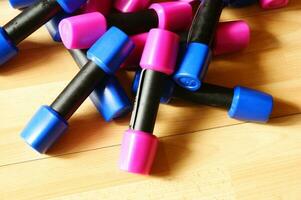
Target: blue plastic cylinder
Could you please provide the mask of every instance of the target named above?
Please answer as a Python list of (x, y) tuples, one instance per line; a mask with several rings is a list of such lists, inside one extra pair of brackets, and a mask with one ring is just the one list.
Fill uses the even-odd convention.
[(66, 13), (72, 13), (78, 9), (83, 5), (85, 4), (87, 0), (56, 0), (60, 5)]
[(190, 43), (187, 48), (186, 51), (183, 56), (178, 69), (175, 73), (173, 77), (173, 78), (178, 85), (191, 91), (195, 91), (199, 89), (201, 86), (201, 82), (205, 75), (206, 74), (211, 57), (211, 51), (209, 47), (207, 45), (199, 43)]
[(34, 149), (40, 153), (45, 153), (58, 138), (67, 130), (68, 126), (67, 122), (56, 113), (51, 107), (47, 106), (42, 106), (35, 114), (22, 132), (21, 137)]
[(18, 49), (10, 40), (7, 34), (3, 28), (1, 26), (0, 29), (0, 66), (8, 61), (18, 53)]
[(121, 86), (119, 82), (115, 77), (111, 76), (109, 78), (100, 85), (91, 93), (90, 98), (97, 109), (102, 115), (104, 117), (105, 121), (110, 121), (114, 119), (122, 116), (126, 114), (130, 111), (132, 106), (130, 100), (124, 90)]
[(27, 7), (37, 2), (39, 0), (9, 0), (10, 5), (15, 9), (22, 9)]
[(243, 120), (257, 122), (267, 122), (271, 114), (273, 107), (273, 98), (271, 95), (255, 90), (250, 89), (245, 87), (238, 86), (234, 88), (234, 94), (231, 106), (228, 112), (228, 115), (232, 118), (238, 119), (239, 120)]
[(87, 57), (99, 66), (105, 72), (112, 75), (118, 70), (120, 66), (128, 56), (134, 48), (134, 44), (128, 36), (124, 32), (119, 29), (115, 27), (111, 27), (105, 34), (94, 43), (87, 53)]
[(53, 40), (57, 42), (61, 42), (61, 39), (59, 31), (58, 26), (61, 20), (70, 16), (69, 14), (62, 12), (58, 14), (45, 24), (46, 27), (49, 33)]

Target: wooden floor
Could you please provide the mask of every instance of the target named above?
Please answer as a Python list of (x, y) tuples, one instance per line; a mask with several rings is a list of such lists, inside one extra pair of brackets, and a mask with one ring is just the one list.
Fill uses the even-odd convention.
[[(299, 200), (301, 196), (301, 45), (301, 0), (291, 0), (287, 8), (263, 12), (258, 6), (233, 10), (228, 9), (223, 13), (222, 20), (243, 19), (249, 23), (252, 29), (251, 43), (248, 49), (239, 53), (214, 58), (207, 77), (208, 82), (229, 86), (234, 86), (238, 84), (255, 88), (271, 93), (275, 98), (275, 106), (272, 118), (268, 124), (254, 124), (228, 119), (226, 111), (203, 106), (198, 106), (179, 101), (167, 106), (161, 106), (155, 130), (156, 135), (160, 137), (160, 146), (151, 176), (139, 176), (120, 171), (117, 166), (122, 134), (127, 128), (129, 117), (105, 124), (88, 99), (70, 121), (70, 128), (66, 135), (51, 149), (48, 155), (39, 155), (23, 142), (19, 135), (27, 122), (40, 105), (50, 104), (78, 70), (75, 64), (61, 44), (53, 43), (44, 27), (21, 44), (19, 55), (12, 61), (0, 68), (0, 200), (70, 199), (74, 200), (85, 199), (140, 199), (235, 200)], [(6, 0), (0, 0), (0, 24), (3, 25), (19, 12), (9, 8)], [(126, 85), (130, 82), (130, 75), (122, 72), (118, 75)]]

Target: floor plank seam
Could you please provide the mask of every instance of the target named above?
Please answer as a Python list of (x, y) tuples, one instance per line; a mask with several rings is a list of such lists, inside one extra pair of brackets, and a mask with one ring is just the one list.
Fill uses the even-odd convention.
[[(92, 149), (88, 149), (80, 151), (67, 153), (41, 158), (29, 160), (19, 162), (11, 163), (3, 165), (0, 165), (0, 169), (1, 167), (5, 167), (13, 165), (22, 164), (32, 162), (49, 159), (54, 158), (61, 157), (69, 155), (83, 153), (98, 150), (105, 149), (113, 147), (117, 147), (121, 145), (122, 144), (116, 144), (114, 145), (106, 146)], [(184, 135), (189, 134), (200, 132), (217, 129), (223, 128), (240, 125), (244, 124), (253, 123), (251, 122), (243, 122), (239, 123), (233, 124), (209, 128), (200, 130), (187, 132), (178, 134), (165, 136), (159, 137), (159, 139), (163, 139), (172, 137), (176, 136), (180, 136)], [(301, 115), (301, 112), (297, 112), (299, 113), (292, 113), (285, 115), (271, 117), (271, 121), (273, 119), (277, 119), (285, 117), (295, 116), (297, 115)]]

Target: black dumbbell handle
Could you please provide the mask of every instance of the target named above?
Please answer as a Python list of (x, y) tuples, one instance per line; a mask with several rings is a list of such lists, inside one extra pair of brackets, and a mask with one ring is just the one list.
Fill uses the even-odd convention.
[(81, 67), (85, 65), (85, 64), (89, 62), (89, 61), (86, 55), (86, 50), (78, 49), (69, 49), (68, 51), (71, 55), (78, 66), (79, 68), (83, 68)]
[(211, 84), (207, 83), (203, 83), (200, 89), (194, 92), (192, 92), (178, 86), (175, 86), (173, 94), (173, 97), (175, 97), (183, 99), (192, 102), (205, 105), (216, 107), (220, 107), (228, 109), (230, 109), (232, 103), (233, 95), (234, 92), (232, 88), (229, 88)]
[(143, 132), (153, 133), (154, 128), (161, 97), (162, 96), (165, 82), (167, 80), (168, 76), (162, 73), (150, 70), (143, 70), (141, 73), (141, 78), (139, 84), (134, 106), (130, 123), (130, 128), (134, 130), (145, 131)]
[(212, 46), (213, 41), (218, 24), (219, 20), (222, 10), (225, 6), (223, 1), (221, 0), (205, 0), (204, 5), (200, 5), (196, 13), (191, 26), (187, 40), (188, 43), (195, 42), (201, 43), (205, 44), (209, 46)]
[[(159, 21), (158, 15), (156, 11), (153, 9), (147, 9), (139, 11), (128, 13), (113, 13), (107, 16), (107, 22), (109, 27), (111, 26), (115, 26), (121, 29), (127, 33), (128, 34), (135, 34), (139, 33), (148, 32), (150, 29), (158, 27)], [(200, 3), (201, 2), (197, 0), (189, 3), (192, 7), (192, 9), (195, 9)]]
[(25, 9), (18, 15), (13, 19), (10, 21), (3, 27), (5, 31), (8, 34), (10, 41), (16, 45), (18, 44), (47, 22), (62, 10), (62, 9), (56, 0), (42, 0), (40, 1), (39, 1), (33, 5)]
[(90, 61), (86, 63), (78, 73), (61, 93), (50, 106), (56, 111), (67, 121), (73, 114), (83, 102), (91, 93), (100, 82), (106, 77), (106, 73), (98, 66), (94, 62)]
[(152, 9), (147, 9), (141, 11), (130, 13), (114, 13), (107, 16), (107, 22), (109, 27), (114, 26), (115, 26), (121, 29), (128, 34), (133, 34), (138, 33), (147, 32), (152, 28), (154, 28), (158, 26), (158, 17), (156, 12)]

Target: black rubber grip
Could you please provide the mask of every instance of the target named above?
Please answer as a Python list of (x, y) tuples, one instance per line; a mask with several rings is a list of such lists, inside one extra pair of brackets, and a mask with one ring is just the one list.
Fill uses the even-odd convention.
[(121, 29), (128, 34), (135, 34), (139, 33), (148, 32), (151, 28), (155, 28), (158, 27), (158, 17), (156, 11), (152, 9), (148, 9), (140, 11), (129, 13), (114, 13), (107, 16), (108, 27), (109, 26), (115, 26)]
[(211, 46), (213, 42), (218, 24), (219, 20), (222, 10), (224, 7), (224, 2), (221, 0), (205, 0), (204, 5), (200, 5), (196, 13), (191, 26), (187, 40), (188, 43), (195, 42), (206, 44), (206, 45)]
[(194, 92), (192, 92), (178, 86), (175, 86), (173, 96), (176, 97), (192, 102), (205, 105), (216, 107), (220, 107), (228, 109), (230, 109), (232, 103), (233, 95), (234, 92), (232, 88), (229, 88), (211, 84), (205, 83), (203, 83), (200, 89)]
[(81, 67), (83, 66), (89, 62), (88, 57), (87, 59), (86, 53), (87, 51), (86, 50), (76, 49), (69, 49), (68, 51), (71, 55), (79, 68), (83, 68)]
[(161, 97), (163, 93), (165, 82), (168, 78), (168, 76), (162, 73), (150, 70), (142, 70), (141, 75), (139, 86), (136, 97), (134, 106), (130, 123), (130, 129), (142, 131), (149, 133), (153, 133), (153, 132)]
[(3, 27), (6, 32), (8, 35), (10, 40), (16, 45), (18, 44), (38, 29), (52, 18), (58, 13), (63, 10), (62, 9), (56, 0), (42, 0), (40, 1), (39, 1), (33, 5), (25, 9), (18, 15), (13, 19), (10, 21)]
[(106, 73), (92, 61), (90, 61), (85, 65), (84, 65), (77, 75), (73, 79), (50, 106), (56, 111), (66, 120), (68, 120), (83, 102), (91, 93), (100, 82), (106, 77)]

